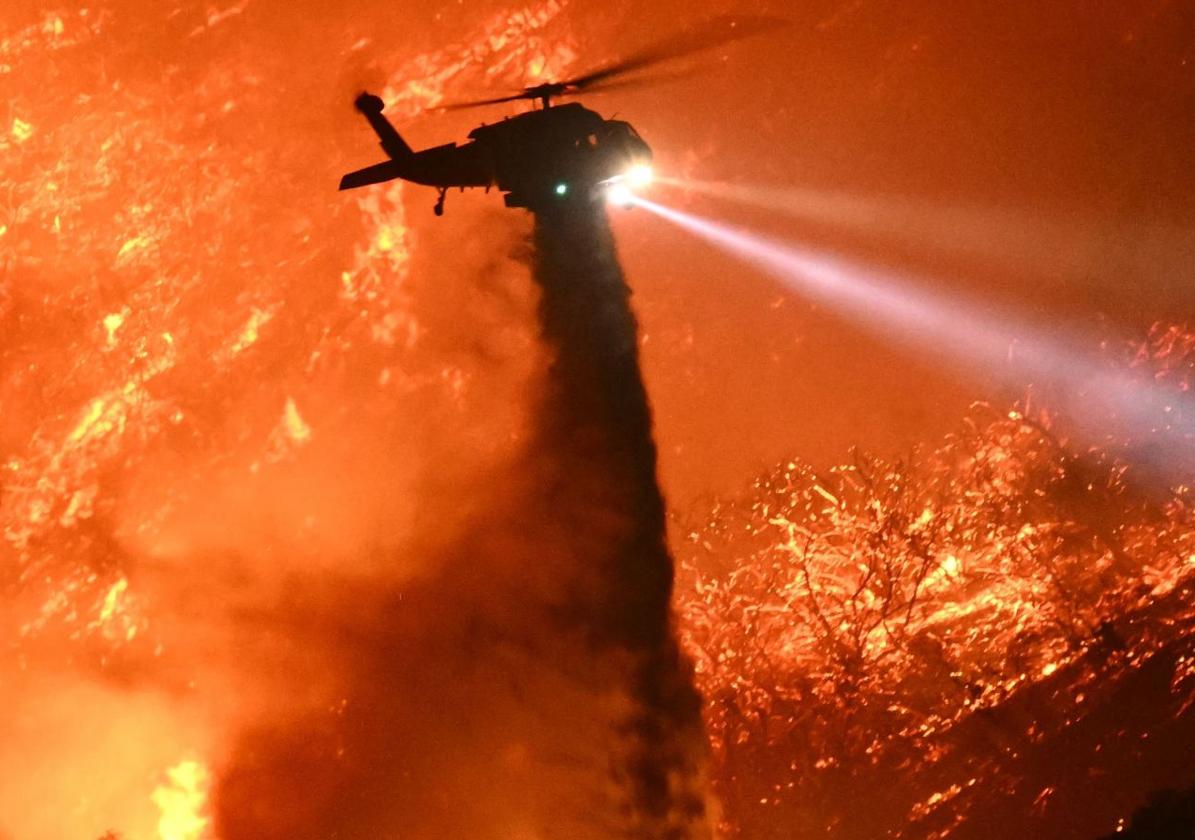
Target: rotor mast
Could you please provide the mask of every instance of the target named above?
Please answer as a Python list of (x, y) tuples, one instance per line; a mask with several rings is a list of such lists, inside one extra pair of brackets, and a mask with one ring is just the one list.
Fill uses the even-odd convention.
[(525, 89), (520, 97), (539, 102), (542, 109), (549, 109), (551, 98), (564, 94), (569, 86), (567, 82), (565, 83), (546, 83), (531, 87)]

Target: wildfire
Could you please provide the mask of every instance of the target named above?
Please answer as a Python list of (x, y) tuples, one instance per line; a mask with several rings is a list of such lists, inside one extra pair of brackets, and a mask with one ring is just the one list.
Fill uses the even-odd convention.
[(209, 821), (205, 813), (210, 776), (205, 766), (195, 760), (183, 760), (166, 771), (167, 783), (160, 785), (153, 791), (151, 798), (162, 814), (157, 825), (159, 840), (203, 840)]
[(274, 311), (257, 307), (253, 307), (243, 327), (227, 349), (227, 356), (235, 356), (243, 352), (258, 341), (261, 329), (274, 317)]
[(77, 444), (101, 439), (109, 435), (122, 433), (126, 426), (129, 413), (135, 403), (142, 399), (135, 384), (130, 381), (118, 392), (94, 398), (84, 409), (83, 415), (68, 437), (68, 443)]
[[(777, 820), (773, 809), (786, 802), (788, 825), (807, 819), (851, 820), (835, 797), (860, 805), (858, 792), (837, 788), (824, 771), (835, 766), (862, 775), (865, 767), (920, 769), (946, 784), (905, 803), (906, 812), (877, 794), (862, 811), (891, 809), (888, 824), (908, 823), (909, 836), (945, 837), (964, 822), (976, 792), (1033, 769), (1004, 766), (1058, 733), (1078, 729), (1101, 701), (1100, 686), (1133, 684), (1135, 671), (1171, 667), (1172, 707), (1153, 712), (1160, 721), (1189, 705), (1192, 635), (1187, 595), (1195, 586), (1189, 558), (1195, 538), (1191, 493), (1185, 483), (1161, 487), (1172, 470), (1154, 474), (1149, 463), (1133, 465), (1134, 442), (1109, 440), (1103, 449), (1075, 452), (1058, 435), (1052, 416), (1014, 411), (975, 414), (962, 433), (908, 465), (863, 457), (823, 474), (791, 462), (756, 482), (746, 500), (717, 505), (703, 526), (692, 528), (679, 595), (683, 631), (708, 703), (707, 719), (722, 764), (720, 783), (742, 837)], [(1009, 758), (988, 764), (978, 777), (963, 745), (981, 710), (989, 721), (1042, 695), (1067, 698), (1055, 713), (1037, 710), (1027, 732), (1010, 736)], [(1195, 366), (1189, 331), (1160, 326), (1131, 358), (1144, 375), (1183, 387)], [(1155, 432), (1170, 449), (1189, 432), (1179, 423)], [(769, 783), (768, 814), (753, 815), (756, 784)], [(1062, 797), (1063, 784), (1050, 784), (1051, 794), (1025, 809), (1040, 813)], [(1085, 768), (1101, 761), (1098, 745), (1094, 754), (1070, 757), (1071, 767)], [(1085, 776), (1069, 790), (1081, 798)]]
[(11, 129), (11, 135), (16, 143), (22, 143), (29, 139), (33, 134), (33, 126), (17, 117), (14, 117)]
[[(243, 4), (142, 15), (100, 7), (45, 15), (0, 35), (0, 77), (12, 103), (0, 128), (2, 388), (5, 416), (0, 503), (4, 581), (3, 690), (37, 676), (20, 708), (31, 709), (51, 785), (85, 779), (77, 825), (133, 823), (163, 840), (205, 840), (215, 833), (220, 782), (200, 759), (178, 760), (150, 793), (152, 780), (186, 745), (137, 745), (160, 754), (132, 759), (118, 737), (98, 762), (94, 743), (107, 718), (63, 735), (56, 723), (83, 715), (99, 684), (109, 717), (143, 702), (164, 705), (162, 731), (190, 732), (174, 709), (230, 693), (204, 670), (212, 648), (234, 660), (242, 650), (220, 633), (171, 634), (175, 604), (207, 615), (241, 592), (225, 555), (302, 555), (303, 542), (228, 542), (239, 503), (258, 494), (253, 479), (277, 466), (276, 485), (291, 483), (295, 458), (334, 443), (361, 413), (384, 417), (380, 437), (405, 431), (393, 415), (422, 400), (438, 424), (488, 384), (460, 358), (418, 353), (437, 313), (421, 306), (412, 282), (417, 252), (400, 182), (320, 205), (333, 175), (312, 171), (313, 144), (285, 141), (300, 104), (279, 91), (301, 90), (333, 65), (295, 81), (293, 55), (259, 66), (230, 33), (261, 9)], [(679, 623), (704, 692), (729, 830), (742, 836), (819, 835), (870, 810), (910, 836), (946, 836), (985, 790), (1015, 788), (1027, 755), (1081, 725), (1105, 693), (1148, 668), (1159, 667), (1180, 712), (1195, 702), (1195, 651), (1188, 646), (1195, 545), (1191, 484), (1137, 484), (1133, 456), (1161, 440), (1113, 442), (1099, 451), (1073, 451), (1054, 426), (1027, 411), (980, 413), (917, 466), (865, 458), (822, 473), (794, 461), (761, 478), (741, 500), (719, 504), (680, 550)], [(398, 121), (456, 96), (565, 76), (577, 53), (568, 36), (550, 29), (565, 5), (551, 0), (491, 15), (456, 45), (395, 60), (383, 96)], [(1195, 384), (1195, 333), (1178, 325), (1154, 331), (1128, 366), (1181, 392)], [(252, 521), (281, 518), (283, 532), (324, 481), (320, 473)], [(1072, 780), (1030, 785), (1042, 809), (1066, 798)], [(486, 355), (503, 324), (459, 341), (469, 357)], [(154, 600), (162, 578), (196, 587), (201, 596)], [(59, 719), (36, 717), (50, 691), (66, 693)], [(51, 801), (34, 781), (7, 797)], [(151, 742), (137, 715), (118, 734)], [(357, 32), (325, 53), (340, 56), (364, 43)], [(155, 27), (151, 44), (127, 26), (142, 18)], [(235, 497), (209, 518), (209, 494)], [(323, 519), (351, 519), (356, 497)], [(340, 469), (347, 446), (319, 453)], [(234, 727), (216, 711), (215, 742)], [(338, 118), (353, 122), (348, 91)]]
[[(158, 12), (118, 2), (30, 18), (30, 25), (0, 27), (0, 82), (12, 103), (0, 128), (0, 318), (5, 325), (0, 382), (5, 417), (0, 496), (0, 559), (5, 580), (0, 681), (5, 708), (53, 708), (60, 718), (25, 715), (7, 726), (41, 726), (55, 735), (38, 740), (40, 771), (0, 792), (0, 835), (43, 837), (45, 815), (24, 817), (12, 800), (69, 799), (82, 803), (62, 820), (62, 836), (145, 838), (155, 818), (159, 840), (195, 840), (213, 835), (219, 782), (199, 760), (178, 761), (150, 793), (146, 768), (167, 766), (180, 748), (178, 736), (230, 738), (227, 692), (212, 670), (225, 656), (220, 599), (176, 597), (170, 586), (206, 586), (204, 540), (232, 526), (201, 521), (207, 492), (237, 495), (253, 480), (278, 481), (269, 470), (293, 467), (297, 451), (335, 448), (364, 416), (391, 434), (396, 426), (396, 389), (417, 403), (463, 411), (478, 380), (419, 344), (427, 330), (410, 287), (412, 240), (402, 185), (316, 202), (335, 183), (311, 165), (311, 145), (281, 141), (277, 130), (297, 109), (276, 91), (292, 65), (273, 67), (217, 41), (258, 11), (251, 3), (161, 16), (154, 40), (144, 41), (133, 24)], [(518, 85), (524, 72), (559, 72), (571, 58), (566, 36), (543, 34), (564, 8), (551, 0), (479, 19), (478, 31), (443, 49), (404, 57), (390, 42), (377, 48), (391, 76), (384, 88), (397, 112), (422, 113), (429, 104), (507, 81), (483, 75), (495, 43), (502, 51), (501, 74)], [(369, 156), (368, 130), (349, 107), (353, 90), (343, 90), (337, 118)], [(287, 515), (300, 508), (306, 523), (312, 492), (277, 491)], [(321, 517), (343, 529), (356, 501)], [(161, 75), (110, 59), (141, 54)], [(23, 748), (2, 729), (0, 759)], [(162, 107), (182, 86), (187, 88), (187, 108)], [(102, 713), (86, 700), (96, 692), (115, 699)], [(97, 746), (91, 727), (111, 733), (115, 746)], [(322, 74), (345, 52), (330, 44)], [(262, 552), (261, 540), (243, 539), (236, 549)], [(104, 773), (86, 776), (102, 748)], [(320, 113), (321, 131), (340, 124)], [(194, 605), (200, 617), (178, 617)]]
[(117, 343), (116, 334), (124, 322), (127, 316), (127, 310), (108, 314), (102, 320), (102, 324), (105, 330), (107, 346), (111, 348)]
[(122, 577), (113, 583), (103, 597), (97, 618), (89, 624), (89, 629), (100, 629), (108, 638), (132, 641), (138, 632), (138, 625), (135, 613), (129, 606), (131, 599), (128, 593), (129, 584), (126, 578)]

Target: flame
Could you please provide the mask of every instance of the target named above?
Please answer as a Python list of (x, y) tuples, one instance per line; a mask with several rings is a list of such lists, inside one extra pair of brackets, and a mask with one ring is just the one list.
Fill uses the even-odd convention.
[(108, 347), (113, 347), (116, 343), (116, 333), (124, 323), (128, 313), (127, 309), (118, 312), (112, 313), (105, 316), (101, 321), (106, 333), (106, 342)]
[[(212, 462), (245, 481), (241, 467), (335, 438), (325, 399), (329, 372), (383, 359), (361, 382), (380, 382), (384, 412), (420, 377), (455, 407), (479, 384), (463, 366), (446, 362), (433, 372), (404, 369), (404, 355), (430, 330), (412, 292), (413, 225), (403, 206), (407, 187), (396, 183), (335, 198), (339, 224), (312, 245), (311, 215), (258, 194), (266, 175), (310, 166), (311, 146), (296, 154), (272, 126), (255, 148), (233, 144), (232, 135), (254, 131), (253, 119), (221, 123), (227, 114), (279, 116), (267, 72), (203, 49), (206, 30), (241, 26), (250, 7), (206, 7), (181, 29), (201, 63), (180, 54), (167, 63), (193, 86), (181, 111), (148, 80), (109, 79), (101, 62), (116, 15), (82, 11), (44, 15), (0, 38), (0, 73), (18, 89), (0, 132), (2, 183), (15, 197), (1, 223), (7, 274), (36, 341), (5, 348), (6, 443), (0, 509), (7, 586), (21, 590), (13, 648), (21, 669), (64, 662), (81, 681), (142, 675), (172, 642), (149, 621), (162, 619), (132, 568), (180, 499), (168, 477), (176, 466), (201, 485)], [(1195, 575), (1190, 487), (1174, 488), (1173, 500), (1121, 529), (1083, 541), (1080, 522), (1053, 509), (1023, 522), (1045, 500), (1019, 490), (1036, 484), (1091, 498), (1087, 483), (1065, 484), (1074, 468), (1027, 412), (981, 418), (915, 475), (869, 460), (819, 476), (795, 462), (759, 481), (750, 499), (720, 507), (695, 534), (677, 592), (681, 626), (707, 698), (711, 734), (722, 758), (765, 755), (782, 766), (755, 801), (774, 809), (799, 798), (818, 771), (859, 768), (898, 753), (907, 759), (903, 773), (947, 760), (951, 733), (1045, 679), (1082, 673), (1092, 684), (1134, 667), (1172, 639), (1163, 608)], [(577, 55), (569, 38), (544, 31), (565, 9), (551, 0), (489, 16), (462, 42), (398, 61), (383, 94), (398, 121), (458, 95), (565, 76)], [(113, 766), (133, 778), (137, 807), (156, 810), (158, 840), (198, 840), (210, 835), (210, 771), (189, 758), (171, 766), (147, 802), (144, 772)], [(1192, 388), (1191, 330), (1160, 329), (1134, 365), (1183, 392)], [(1099, 675), (1087, 665), (1104, 616), (1132, 618), (1132, 632)], [(922, 791), (913, 818), (959, 805), (979, 782), (965, 776)], [(1103, 487), (1111, 511), (1128, 511), (1128, 485), (1109, 467)], [(168, 673), (169, 702), (200, 691), (194, 672)], [(1195, 693), (1195, 657), (1180, 658), (1172, 691)], [(724, 763), (723, 791), (758, 780)], [(174, 744), (146, 767), (161, 768), (181, 754)], [(1122, 571), (1109, 539), (1123, 541), (1129, 567)], [(147, 480), (145, 505), (131, 499), (128, 487)], [(374, 152), (360, 125), (362, 155)], [(142, 645), (143, 658), (118, 656)], [(354, 410), (369, 397), (353, 390)]]
[(207, 768), (196, 760), (183, 760), (166, 771), (167, 783), (157, 786), (150, 797), (161, 813), (157, 828), (159, 840), (200, 840), (204, 838), (209, 820), (205, 814), (210, 777)]
[(14, 117), (11, 128), (11, 134), (17, 144), (23, 143), (33, 136), (33, 126), (29, 123), (23, 120), (18, 117)]
[(126, 426), (131, 408), (138, 402), (144, 398), (134, 383), (127, 383), (120, 391), (94, 398), (84, 410), (83, 415), (68, 437), (68, 441), (73, 444), (79, 444), (100, 439), (109, 435), (122, 433)]
[[(968, 419), (967, 430), (908, 466), (858, 456), (853, 464), (820, 473), (792, 461), (759, 479), (745, 499), (718, 504), (701, 526), (692, 528), (678, 591), (682, 634), (694, 658), (714, 744), (726, 766), (721, 783), (733, 802), (753, 801), (741, 792), (767, 780), (769, 808), (816, 794), (816, 772), (827, 767), (896, 762), (903, 769), (933, 766), (941, 779), (946, 759), (977, 711), (995, 712), (1038, 690), (1072, 698), (1056, 716), (1038, 715), (1026, 735), (1028, 745), (1077, 724), (1103, 685), (1115, 685), (1164, 651), (1181, 653), (1195, 638), (1172, 629), (1191, 620), (1182, 595), (1195, 583), (1190, 557), (1195, 538), (1191, 489), (1176, 483), (1145, 502), (1133, 481), (1158, 481), (1130, 460), (1135, 445), (1109, 440), (1102, 449), (1075, 454), (1052, 430), (1052, 418), (987, 409)], [(1170, 328), (1157, 328), (1132, 362), (1146, 376), (1180, 389), (1195, 369), (1195, 347)], [(967, 817), (968, 790), (986, 778), (965, 777), (944, 789), (924, 790), (903, 818), (912, 823), (936, 820), (952, 825)], [(1178, 655), (1171, 687), (1175, 716), (1195, 702), (1194, 657)], [(774, 762), (787, 756), (792, 776), (752, 781), (742, 766)], [(1189, 434), (1177, 419), (1173, 429), (1156, 429), (1158, 436)], [(1066, 790), (1060, 782), (1047, 787), (1051, 804)], [(1004, 770), (991, 765), (989, 787)], [(945, 837), (952, 829), (944, 828), (921, 836)], [(950, 818), (933, 815), (953, 808)]]
[(379, 227), (375, 239), (375, 246), (378, 252), (387, 253), (396, 250), (404, 240), (407, 228), (402, 224), (396, 221), (389, 224), (384, 224)]
[(145, 249), (151, 244), (151, 240), (147, 237), (143, 235), (137, 235), (127, 240), (122, 244), (117, 253), (117, 259), (118, 261), (135, 251)]
[(99, 622), (104, 623), (110, 620), (116, 613), (119, 601), (121, 597), (128, 588), (128, 581), (124, 578), (120, 578), (111, 588), (105, 597), (99, 616)]
[(297, 444), (306, 443), (311, 437), (311, 428), (304, 420), (298, 410), (293, 398), (288, 398), (284, 407), (283, 426), (286, 436), (293, 442)]
[[(228, 700), (219, 627), (196, 642), (170, 611), (177, 601), (155, 577), (165, 556), (179, 563), (164, 579), (191, 580), (197, 537), (171, 529), (189, 489), (215, 474), (236, 476), (212, 493), (243, 494), (242, 484), (300, 448), (335, 444), (336, 432), (323, 433), (331, 399), (350, 385), (352, 410), (394, 417), (396, 386), (458, 407), (478, 384), (430, 354), (414, 356), (426, 328), (410, 287), (412, 236), (401, 183), (329, 198), (315, 210), (308, 199), (326, 189), (326, 172), (313, 173), (306, 144), (278, 141), (277, 124), (246, 145), (243, 114), (294, 115), (296, 107), (279, 103), (270, 69), (250, 50), (224, 50), (212, 41), (250, 23), (252, 4), (233, 0), (160, 17), (161, 40), (132, 41), (128, 3), (31, 14), (26, 25), (0, 24), (0, 75), (13, 95), (0, 127), (0, 242), (0, 317), (10, 329), (0, 350), (5, 427), (0, 463), (0, 561), (5, 571), (0, 701), (67, 708), (78, 699), (78, 731), (58, 728), (36, 745), (46, 785), (79, 805), (68, 835), (93, 838), (110, 827), (117, 836), (160, 840), (209, 837), (216, 780), (200, 760), (174, 762), (199, 736), (221, 745), (255, 695)], [(565, 39), (540, 32), (564, 10), (552, 0), (475, 18), (476, 31), (433, 53), (383, 56), (393, 74), (385, 88), (399, 115), (487, 86), (486, 66), (515, 81), (533, 54), (561, 67), (569, 54)], [(189, 79), (186, 109), (165, 105), (179, 81), (118, 67), (104, 57), (127, 49)], [(5, 787), (1, 835), (43, 837), (10, 811), (11, 798), (38, 789), (36, 779)], [(146, 716), (102, 714), (85, 699), (98, 690), (116, 697), (113, 708), (149, 709)], [(374, 154), (367, 129), (344, 103), (362, 155)], [(100, 751), (106, 788), (81, 780)], [(270, 174), (297, 173), (283, 200)], [(151, 797), (146, 773), (169, 766)], [(503, 53), (493, 62), (484, 44), (501, 35)], [(93, 725), (112, 736), (101, 745), (86, 731)], [(332, 212), (337, 224), (313, 231)]]
[(253, 307), (250, 312), (249, 316), (239, 334), (232, 342), (227, 351), (229, 356), (234, 356), (243, 352), (258, 341), (261, 328), (267, 324), (273, 317), (274, 313), (272, 309)]

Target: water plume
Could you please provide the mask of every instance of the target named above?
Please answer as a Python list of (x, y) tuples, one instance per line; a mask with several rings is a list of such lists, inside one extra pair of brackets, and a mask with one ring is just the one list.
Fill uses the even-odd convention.
[(629, 656), (633, 707), (628, 719), (629, 750), (620, 769), (630, 790), (635, 836), (669, 838), (708, 836), (703, 824), (699, 779), (700, 758), (703, 752), (698, 696), (692, 687), (671, 630), (672, 561), (665, 543), (664, 503), (656, 480), (656, 453), (649, 407), (639, 368), (636, 323), (629, 305), (630, 293), (619, 266), (607, 220), (600, 206), (580, 205), (537, 215), (534, 234), (533, 276), (541, 288), (540, 315), (544, 339), (554, 353), (536, 427), (540, 446), (550, 460), (551, 479), (544, 484), (568, 521), (588, 580), (585, 587), (570, 594), (570, 612), (598, 652)]

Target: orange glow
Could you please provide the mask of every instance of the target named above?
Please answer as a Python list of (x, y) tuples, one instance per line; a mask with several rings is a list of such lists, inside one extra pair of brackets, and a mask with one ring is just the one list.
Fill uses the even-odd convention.
[(229, 355), (236, 355), (242, 352), (258, 341), (260, 329), (272, 319), (274, 313), (265, 309), (254, 307), (240, 333), (231, 344), (228, 349)]
[(11, 135), (16, 143), (22, 143), (29, 139), (33, 134), (33, 127), (28, 123), (22, 120), (18, 117), (14, 117), (11, 129)]
[(152, 800), (162, 813), (157, 826), (159, 840), (203, 840), (210, 820), (205, 816), (207, 792), (210, 781), (207, 769), (195, 760), (184, 760), (166, 771), (167, 783), (158, 786), (152, 793)]
[[(481, 4), (303, 3), (286, 10), (250, 0), (164, 6), (143, 0), (101, 0), (48, 12), (17, 2), (0, 16), (0, 544), (0, 838), (250, 840), (331, 836), (327, 813), (352, 840), (381, 834), (497, 840), (542, 835), (527, 814), (596, 808), (611, 787), (607, 745), (630, 700), (617, 686), (634, 661), (589, 661), (583, 644), (534, 623), (538, 603), (562, 612), (593, 587), (581, 529), (620, 533), (621, 518), (559, 503), (566, 496), (600, 500), (607, 489), (583, 465), (559, 472), (527, 452), (550, 359), (526, 262), (530, 222), (491, 195), (450, 193), (446, 219), (432, 217), (433, 190), (399, 182), (337, 195), (339, 173), (378, 160), (376, 142), (350, 103), (363, 86), (379, 92), (395, 125), (418, 149), (452, 141), (523, 106), (438, 114), (437, 106), (577, 73), (707, 14), (702, 4), (596, 6), (552, 0)], [(1030, 400), (941, 371), (936, 361), (879, 342), (632, 212), (612, 216), (636, 307), (677, 556), (676, 623), (702, 690), (726, 839), (802, 836), (967, 838), (992, 814), (1019, 821), (1010, 836), (1060, 836), (1066, 817), (1098, 830), (1111, 807), (1130, 813), (1175, 749), (1194, 741), (1195, 481), (1154, 475), (1175, 430), (1078, 448), (1065, 432), (1082, 399), (1034, 382)], [(1106, 220), (1035, 269), (1032, 253), (1009, 276), (986, 264), (950, 272), (995, 307), (1009, 302), (1050, 323), (1101, 323), (1116, 337), (1166, 318), (1132, 347), (1107, 340), (1106, 361), (1181, 392), (1195, 390), (1195, 339), (1182, 284), (1154, 240), (1189, 220), (1189, 43), (1167, 51), (1182, 5), (1151, 1), (1106, 21), (1079, 3), (947, 4), (918, 0), (905, 15), (876, 4), (791, 4), (802, 48), (762, 43), (646, 91), (613, 89), (581, 103), (634, 125), (653, 146), (660, 173), (840, 188), (851, 195), (927, 194), (917, 207), (1024, 204), (1061, 217), (1070, 198)], [(810, 225), (829, 247), (936, 266), (940, 252)], [(1116, 697), (1138, 698), (1151, 730), (1118, 732)], [(1123, 783), (1088, 810), (1081, 786)], [(519, 501), (546, 487), (554, 504), (523, 512)], [(738, 221), (770, 230), (787, 222), (763, 211)], [(1142, 234), (1130, 243), (1113, 236), (1126, 216)], [(600, 828), (560, 836), (609, 840)], [(1072, 40), (1074, 19), (1097, 28)]]
[[(911, 465), (858, 456), (853, 463), (823, 473), (789, 462), (762, 478), (742, 498), (721, 503), (689, 534), (690, 550), (681, 559), (681, 628), (707, 699), (707, 719), (720, 762), (722, 793), (738, 798), (755, 786), (740, 776), (778, 752), (792, 763), (769, 780), (780, 785), (758, 815), (739, 803), (736, 819), (747, 837), (753, 825), (768, 825), (779, 805), (799, 814), (812, 797), (827, 795), (809, 772), (849, 763), (862, 753), (877, 765), (970, 772), (963, 756), (947, 757), (981, 714), (994, 717), (1043, 696), (1068, 698), (1050, 713), (1038, 709), (1028, 735), (1032, 744), (1082, 726), (1097, 685), (1133, 685), (1135, 672), (1186, 649), (1189, 637), (1171, 630), (1190, 610), (1183, 596), (1195, 583), (1188, 557), (1195, 535), (1189, 487), (1172, 486), (1144, 504), (1137, 483), (1162, 481), (1125, 460), (1134, 443), (1076, 455), (1055, 435), (1054, 418), (1039, 407), (1038, 413), (981, 411), (969, 418), (965, 430)], [(1006, 771), (998, 763), (943, 790), (924, 790), (905, 818), (912, 825), (959, 825), (966, 819), (966, 792), (979, 782), (991, 788)], [(1182, 342), (1157, 340), (1174, 332), (1158, 326), (1133, 361), (1144, 377), (1167, 370), (1178, 388), (1195, 369), (1195, 354)], [(1169, 703), (1182, 710), (1191, 702), (1188, 657), (1178, 655)], [(1082, 799), (1087, 779), (1080, 762), (1068, 794)], [(1039, 812), (1065, 787), (1049, 784), (1049, 796), (1032, 805)]]

